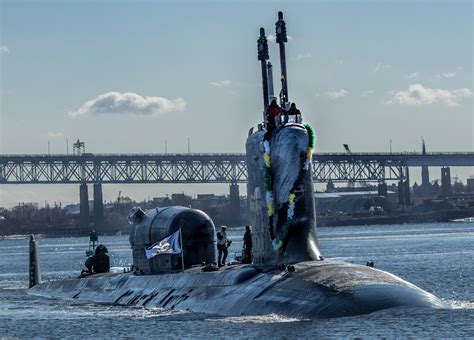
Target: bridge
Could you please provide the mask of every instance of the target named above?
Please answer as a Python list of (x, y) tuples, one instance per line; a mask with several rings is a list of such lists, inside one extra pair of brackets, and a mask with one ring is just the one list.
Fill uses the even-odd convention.
[[(79, 156), (73, 155), (0, 155), (0, 184), (38, 184), (127, 183), (245, 183), (247, 179), (245, 154), (95, 154), (85, 153)], [(409, 167), (435, 166), (439, 167), (462, 166), (474, 166), (474, 152), (451, 153), (314, 153), (312, 172), (314, 182), (324, 183), (329, 181), (336, 182), (371, 182), (402, 181), (406, 179)]]
[[(90, 224), (88, 184), (93, 184), (94, 207), (94, 227), (99, 230), (103, 226), (104, 216), (102, 184), (111, 183), (230, 183), (230, 213), (240, 216), (240, 203), (238, 183), (246, 183), (247, 177), (246, 158), (244, 154), (99, 154), (83, 153), (79, 155), (0, 155), (0, 184), (80, 184), (80, 220), (79, 225), (83, 228), (88, 228)], [(448, 192), (446, 188), (451, 188), (449, 166), (474, 166), (474, 151), (464, 153), (318, 153), (313, 156), (312, 175), (314, 182), (377, 182), (380, 195), (386, 195), (387, 191), (386, 181), (398, 181), (398, 200), (400, 204), (410, 204), (409, 178), (409, 167), (442, 166), (441, 173), (443, 192)]]

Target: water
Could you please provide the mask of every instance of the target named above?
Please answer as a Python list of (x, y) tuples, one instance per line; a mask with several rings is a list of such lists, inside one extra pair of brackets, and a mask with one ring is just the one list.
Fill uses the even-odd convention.
[[(221, 317), (185, 312), (89, 304), (37, 297), (26, 294), (28, 240), (0, 240), (0, 336), (64, 338), (91, 337), (115, 338), (120, 337), (144, 338), (158, 336), (196, 338), (233, 337), (270, 338), (319, 337), (323, 338), (386, 337), (426, 337), (447, 338), (474, 337), (474, 223), (433, 224), (324, 228), (317, 229), (324, 256), (364, 265), (369, 259), (375, 262), (376, 267), (393, 273), (440, 297), (454, 308), (442, 310), (400, 308), (382, 311), (367, 315), (325, 320), (301, 320), (273, 315), (254, 317)], [(41, 268), (43, 280), (57, 279), (77, 275), (84, 260), (84, 252), (88, 244), (88, 238), (41, 239)], [(99, 239), (109, 248), (112, 266), (127, 266), (130, 262), (131, 255), (127, 236), (112, 236)], [(233, 242), (230, 254), (240, 250), (243, 230), (229, 232)]]

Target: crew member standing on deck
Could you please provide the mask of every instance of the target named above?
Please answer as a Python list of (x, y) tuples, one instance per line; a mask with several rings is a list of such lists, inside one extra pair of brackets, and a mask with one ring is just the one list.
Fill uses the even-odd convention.
[(243, 239), (244, 243), (243, 244), (243, 254), (242, 263), (248, 263), (248, 264), (252, 263), (252, 235), (251, 231), (250, 226), (247, 225), (245, 229), (245, 233)]
[(218, 266), (220, 267), (224, 266), (226, 262), (225, 263), (228, 253), (228, 249), (229, 240), (228, 242), (226, 231), (227, 227), (225, 226), (221, 226), (221, 230), (217, 233), (217, 240), (218, 260)]

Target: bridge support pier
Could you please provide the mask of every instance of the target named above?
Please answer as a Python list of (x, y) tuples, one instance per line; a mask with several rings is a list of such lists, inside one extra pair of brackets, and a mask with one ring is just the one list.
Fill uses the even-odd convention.
[(411, 205), (411, 201), (410, 186), (409, 168), (407, 167), (405, 167), (405, 192), (404, 190), (405, 198), (405, 204), (407, 205)]
[(103, 201), (102, 184), (100, 183), (95, 183), (93, 186), (94, 209), (93, 211), (94, 215), (94, 226), (96, 230), (102, 230), (100, 229), (104, 227), (104, 210)]
[(398, 193), (398, 204), (401, 205), (410, 205), (411, 203), (410, 185), (409, 174), (409, 168), (407, 167), (399, 167), (399, 172)]
[(230, 193), (229, 197), (230, 201), (230, 214), (232, 221), (236, 221), (233, 223), (240, 223), (241, 217), (240, 204), (240, 200), (239, 187), (237, 183), (232, 183), (230, 186)]
[(443, 197), (444, 197), (448, 196), (452, 194), (451, 179), (450, 172), (450, 168), (448, 167), (442, 167), (441, 170), (441, 193)]
[(403, 180), (400, 180), (398, 183), (398, 204), (401, 205), (405, 205), (405, 186)]
[(89, 208), (88, 187), (86, 183), (81, 183), (80, 186), (79, 190), (80, 196), (80, 211), (79, 226), (82, 228), (87, 230), (87, 229), (89, 225)]
[(380, 196), (386, 197), (388, 196), (387, 191), (387, 184), (383, 181), (378, 183), (378, 187), (377, 188), (379, 197)]

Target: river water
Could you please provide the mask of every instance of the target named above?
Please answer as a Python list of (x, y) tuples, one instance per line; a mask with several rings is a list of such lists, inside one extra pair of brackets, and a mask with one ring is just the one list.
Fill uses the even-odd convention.
[[(377, 268), (388, 271), (432, 293), (446, 301), (453, 308), (441, 310), (402, 308), (381, 311), (367, 315), (325, 320), (301, 320), (271, 315), (255, 317), (223, 317), (158, 309), (97, 305), (37, 297), (28, 294), (26, 289), (27, 281), (28, 239), (0, 240), (0, 336), (28, 338), (35, 337), (60, 338), (122, 337), (213, 338), (217, 337), (284, 338), (304, 337), (333, 338), (408, 337), (463, 338), (474, 337), (474, 223), (431, 224), (322, 228), (317, 229), (324, 257), (362, 264), (372, 260)], [(88, 238), (53, 238), (40, 240), (40, 260), (43, 280), (58, 279), (77, 275), (84, 260), (84, 252), (88, 244)], [(108, 247), (112, 266), (126, 266), (130, 264), (131, 254), (127, 236), (112, 236), (99, 238)], [(230, 231), (233, 242), (230, 254), (241, 249), (242, 229)]]

